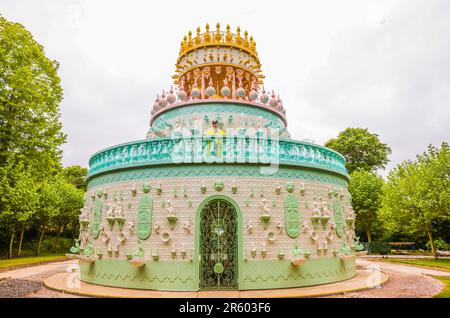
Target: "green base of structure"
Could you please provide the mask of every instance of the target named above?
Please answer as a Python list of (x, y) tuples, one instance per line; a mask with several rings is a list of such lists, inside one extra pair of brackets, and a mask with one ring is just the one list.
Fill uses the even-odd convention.
[[(155, 262), (147, 261), (144, 267), (137, 268), (131, 265), (125, 260), (98, 260), (93, 264), (80, 263), (81, 280), (93, 284), (125, 288), (170, 291), (199, 291), (199, 285), (194, 262), (188, 261), (172, 261), (168, 262), (162, 261)], [(290, 264), (290, 260), (270, 260), (246, 261), (242, 263), (241, 271), (238, 276), (239, 290), (248, 290), (301, 287), (331, 283), (353, 278), (356, 274), (356, 260), (352, 258), (341, 261), (338, 257), (326, 257), (307, 260), (303, 265), (296, 267)]]

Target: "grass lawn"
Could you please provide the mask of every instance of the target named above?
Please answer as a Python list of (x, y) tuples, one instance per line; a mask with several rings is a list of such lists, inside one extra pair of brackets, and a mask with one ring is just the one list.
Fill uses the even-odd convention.
[(30, 264), (43, 262), (47, 261), (51, 261), (56, 259), (65, 258), (65, 254), (51, 254), (53, 255), (48, 255), (33, 257), (35, 256), (29, 257), (22, 257), (10, 259), (2, 260), (0, 260), (0, 268), (4, 268), (13, 266)]
[(387, 261), (391, 262), (408, 264), (429, 267), (439, 268), (443, 269), (450, 270), (450, 259), (437, 259), (439, 260), (431, 259), (396, 259), (390, 258), (392, 259), (383, 259), (383, 261)]
[(446, 284), (446, 286), (442, 292), (432, 297), (437, 298), (450, 298), (450, 277), (436, 276), (432, 276), (445, 284)]

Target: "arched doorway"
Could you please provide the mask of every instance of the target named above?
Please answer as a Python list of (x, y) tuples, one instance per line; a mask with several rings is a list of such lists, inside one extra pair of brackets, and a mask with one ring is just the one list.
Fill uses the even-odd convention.
[(240, 214), (238, 206), (232, 200), (225, 196), (214, 196), (205, 200), (199, 207), (197, 215), (197, 250), (199, 289), (204, 290), (238, 290), (239, 245), (239, 241)]

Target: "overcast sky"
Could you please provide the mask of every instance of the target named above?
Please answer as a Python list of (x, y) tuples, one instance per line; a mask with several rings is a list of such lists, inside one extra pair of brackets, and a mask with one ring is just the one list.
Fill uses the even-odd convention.
[(238, 25), (254, 37), (265, 77), (265, 88), (279, 92), (287, 112), (289, 127), (293, 139), (311, 139), (321, 144), (349, 126), (367, 128), (392, 148), (391, 162), (387, 170), (425, 150), (428, 144), (438, 145), (450, 139), (450, 0), (326, 1), (241, 1), (150, 1), (0, 0), (0, 13), (9, 20), (22, 23), (45, 48), (47, 56), (60, 62), (60, 74), (65, 97), (61, 105), (62, 121), (68, 140), (64, 147), (63, 165), (86, 165), (90, 155), (105, 147), (132, 140), (143, 139), (148, 128), (150, 109), (157, 93), (169, 88), (182, 37), (199, 25), (203, 28), (207, 21), (212, 27), (219, 21), (223, 27), (229, 22), (233, 31)]

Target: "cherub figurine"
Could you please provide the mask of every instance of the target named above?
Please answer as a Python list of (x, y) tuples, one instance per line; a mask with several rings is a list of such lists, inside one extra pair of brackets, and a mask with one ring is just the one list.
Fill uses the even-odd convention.
[(328, 217), (330, 216), (330, 212), (328, 206), (328, 205), (329, 204), (322, 202), (322, 216), (328, 216)]
[(115, 209), (115, 213), (114, 213), (116, 217), (124, 217), (123, 212), (123, 203), (122, 199), (116, 204)]
[(156, 233), (159, 234), (160, 230), (160, 226), (159, 222), (155, 221), (154, 222), (154, 228)]
[(263, 215), (270, 215), (271, 213), (266, 199), (263, 199), (262, 202), (261, 206), (263, 211)]
[(308, 231), (308, 227), (307, 222), (305, 219), (302, 224), (302, 232), (306, 233)]
[(191, 233), (191, 221), (189, 218), (188, 221), (184, 223), (184, 229), (188, 234)]
[(170, 200), (167, 200), (166, 205), (167, 203), (166, 211), (167, 209), (168, 215), (172, 216), (173, 214), (174, 216), (174, 208)]
[(318, 217), (320, 217), (320, 210), (318, 202), (315, 199), (314, 197), (314, 199), (313, 206), (314, 204), (313, 212), (313, 216)]
[(248, 222), (247, 227), (247, 229), (248, 233), (252, 233), (253, 231), (253, 226), (252, 222)]
[(130, 238), (133, 234), (135, 229), (134, 223), (135, 222), (131, 221), (130, 220), (128, 228)]
[(84, 220), (88, 220), (88, 216), (87, 209), (83, 207), (83, 208), (80, 209), (81, 214), (80, 215), (79, 219), (81, 220), (79, 221)]
[(106, 214), (107, 218), (114, 218), (114, 208), (109, 205), (108, 205), (106, 210)]

